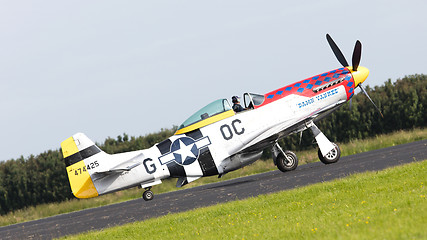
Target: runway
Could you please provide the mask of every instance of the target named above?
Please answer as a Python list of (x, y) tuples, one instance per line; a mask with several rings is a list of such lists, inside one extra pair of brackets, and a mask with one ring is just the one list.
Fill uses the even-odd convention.
[(334, 164), (325, 165), (319, 162), (301, 165), (295, 171), (283, 173), (278, 170), (216, 183), (173, 192), (156, 195), (152, 201), (146, 202), (142, 198), (121, 203), (59, 215), (43, 219), (7, 226), (0, 228), (0, 239), (48, 239), (93, 230), (97, 230), (160, 216), (172, 213), (181, 212), (197, 208), (244, 198), (281, 191), (344, 177), (355, 173), (380, 170), (390, 167), (427, 159), (427, 140), (415, 142), (344, 157)]

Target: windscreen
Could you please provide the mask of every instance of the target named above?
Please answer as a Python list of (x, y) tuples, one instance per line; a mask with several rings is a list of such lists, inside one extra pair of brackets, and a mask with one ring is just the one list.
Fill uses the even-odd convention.
[(227, 111), (232, 109), (227, 99), (219, 99), (207, 105), (195, 113), (191, 116), (179, 126), (178, 130), (186, 127), (203, 120), (209, 118), (213, 116)]

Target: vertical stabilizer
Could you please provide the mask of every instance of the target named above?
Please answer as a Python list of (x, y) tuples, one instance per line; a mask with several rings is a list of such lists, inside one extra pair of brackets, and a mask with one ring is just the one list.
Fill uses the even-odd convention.
[(83, 160), (101, 152), (102, 152), (87, 136), (82, 133), (78, 133), (62, 142), (61, 145), (62, 151), (71, 188), (74, 195), (78, 198), (89, 198), (98, 196), (98, 192), (94, 185), (91, 177), (86, 167), (85, 161)]

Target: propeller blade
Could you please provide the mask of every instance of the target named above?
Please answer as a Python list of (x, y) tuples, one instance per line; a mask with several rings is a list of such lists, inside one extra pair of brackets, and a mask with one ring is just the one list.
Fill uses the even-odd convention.
[(354, 49), (352, 59), (352, 67), (353, 71), (357, 71), (357, 69), (359, 65), (361, 57), (361, 53), (362, 47), (361, 42), (358, 40), (357, 39)]
[(375, 107), (379, 112), (381, 115), (383, 119), (384, 117), (380, 110), (373, 101), (365, 90), (362, 86), (361, 82), (359, 85), (359, 86), (361, 90), (368, 98)]
[(349, 105), (349, 111), (352, 111), (352, 99), (354, 98), (350, 98)]
[(338, 47), (330, 36), (331, 35), (327, 34), (326, 37), (329, 44), (336, 57), (341, 64), (345, 67), (349, 66), (349, 65), (344, 56)]

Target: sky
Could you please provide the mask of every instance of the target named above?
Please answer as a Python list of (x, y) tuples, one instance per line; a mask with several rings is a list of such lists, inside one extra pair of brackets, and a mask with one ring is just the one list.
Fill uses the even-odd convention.
[(177, 0), (154, 1), (138, 0), (114, 1), (110, 0), (74, 1), (41, 0), (37, 1), (0, 1), (0, 161), (36, 155), (46, 151), (59, 149), (62, 141), (78, 132), (82, 132), (96, 142), (101, 143), (108, 137), (114, 138), (125, 133), (131, 136), (142, 136), (179, 125), (193, 113), (214, 100), (250, 92), (262, 94), (303, 79), (340, 67), (325, 38), (326, 32), (331, 35), (350, 63), (355, 40), (360, 40), (363, 44), (361, 65), (370, 69), (370, 75), (364, 83), (370, 86), (381, 85), (389, 79), (394, 81), (407, 75), (427, 73), (427, 0), (390, 1), (362, 0), (357, 1), (319, 0), (292, 1), (274, 0), (221, 0), (217, 1)]

